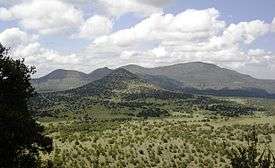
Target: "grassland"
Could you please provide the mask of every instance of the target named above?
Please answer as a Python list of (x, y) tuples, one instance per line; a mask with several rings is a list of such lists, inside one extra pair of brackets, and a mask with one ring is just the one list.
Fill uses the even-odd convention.
[(252, 114), (242, 115), (233, 117), (221, 115), (215, 112), (207, 110), (199, 109), (195, 106), (182, 106), (183, 102), (173, 101), (165, 101), (150, 99), (146, 100), (147, 105), (151, 107), (154, 106), (158, 107), (169, 112), (169, 116), (151, 117), (135, 117), (135, 114), (139, 112), (139, 108), (132, 108), (123, 106), (95, 104), (88, 106), (80, 111), (63, 112), (54, 117), (48, 117), (40, 118), (40, 121), (46, 126), (48, 134), (54, 139), (54, 151), (48, 156), (43, 156), (43, 158), (48, 158), (54, 163), (54, 167), (64, 167), (68, 168), (87, 167), (210, 167), (230, 167), (229, 161), (227, 157), (227, 152), (236, 145), (244, 145), (246, 136), (250, 129), (255, 125), (263, 148), (266, 141), (272, 140), (271, 149), (275, 152), (275, 118), (274, 113), (275, 101), (262, 99), (226, 98), (220, 98), (240, 103), (244, 105), (255, 106), (265, 110), (256, 111)]

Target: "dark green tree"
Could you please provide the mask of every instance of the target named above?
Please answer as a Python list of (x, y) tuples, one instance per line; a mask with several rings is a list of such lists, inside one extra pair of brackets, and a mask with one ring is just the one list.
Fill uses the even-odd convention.
[(39, 151), (46, 152), (52, 151), (52, 139), (44, 135), (44, 128), (35, 121), (33, 117), (33, 113), (28, 108), (28, 99), (33, 96), (34, 90), (31, 85), (30, 80), (31, 76), (35, 71), (35, 67), (29, 67), (24, 64), (24, 60), (15, 60), (10, 57), (9, 50), (0, 44), (0, 168), (29, 168), (38, 167), (40, 162), (39, 157)]

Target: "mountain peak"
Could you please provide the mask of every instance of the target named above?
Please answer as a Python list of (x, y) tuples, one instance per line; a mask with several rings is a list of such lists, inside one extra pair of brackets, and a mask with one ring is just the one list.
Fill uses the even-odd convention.
[(98, 80), (108, 75), (112, 72), (112, 70), (106, 67), (102, 68), (100, 68), (95, 70), (88, 75), (89, 76), (89, 80), (90, 82)]
[(44, 81), (46, 80), (57, 79), (74, 78), (86, 78), (87, 76), (88, 75), (84, 73), (79, 71), (71, 70), (57, 69), (53, 71), (47, 75), (43, 76), (44, 77), (39, 78), (39, 80)]
[(114, 77), (118, 79), (138, 79), (138, 76), (123, 68), (118, 68), (114, 70), (113, 69), (112, 74), (111, 72), (108, 76), (107, 74), (107, 77)]
[(89, 75), (91, 74), (100, 73), (111, 72), (112, 70), (107, 67), (102, 67), (104, 68), (99, 68), (91, 72)]
[(192, 69), (197, 68), (216, 69), (222, 69), (222, 68), (216, 65), (211, 63), (201, 62), (189, 62), (187, 63), (181, 63), (168, 66), (160, 67), (158, 68), (172, 67), (176, 67), (183, 68), (181, 67), (188, 68), (194, 68)]

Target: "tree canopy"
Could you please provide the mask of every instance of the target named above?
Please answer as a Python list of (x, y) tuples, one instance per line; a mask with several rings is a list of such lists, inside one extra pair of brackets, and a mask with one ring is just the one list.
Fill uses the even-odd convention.
[(28, 109), (28, 100), (35, 94), (30, 82), (31, 76), (35, 71), (35, 67), (29, 67), (24, 64), (24, 60), (18, 59), (16, 60), (11, 58), (9, 54), (9, 50), (0, 44), (0, 168), (4, 167), (8, 167), (12, 168), (17, 167), (38, 167), (39, 163), (39, 151), (48, 152), (52, 151), (52, 139), (44, 135), (44, 129), (41, 125), (37, 123), (33, 117), (33, 113)]

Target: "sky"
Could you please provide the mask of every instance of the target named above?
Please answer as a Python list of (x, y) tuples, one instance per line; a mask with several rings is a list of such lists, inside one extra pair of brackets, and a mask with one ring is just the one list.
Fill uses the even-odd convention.
[(116, 68), (123, 65), (135, 64), (147, 67), (165, 66), (180, 63), (193, 62), (197, 61), (211, 63), (262, 79), (275, 79), (275, 0), (243, 0), (239, 1), (235, 0), (0, 0), (0, 42), (5, 46), (11, 48), (11, 56), (16, 59), (21, 58), (25, 59), (26, 64), (36, 66), (37, 70), (35, 77), (42, 76), (56, 69), (68, 69), (82, 71), (88, 73), (100, 67)]

